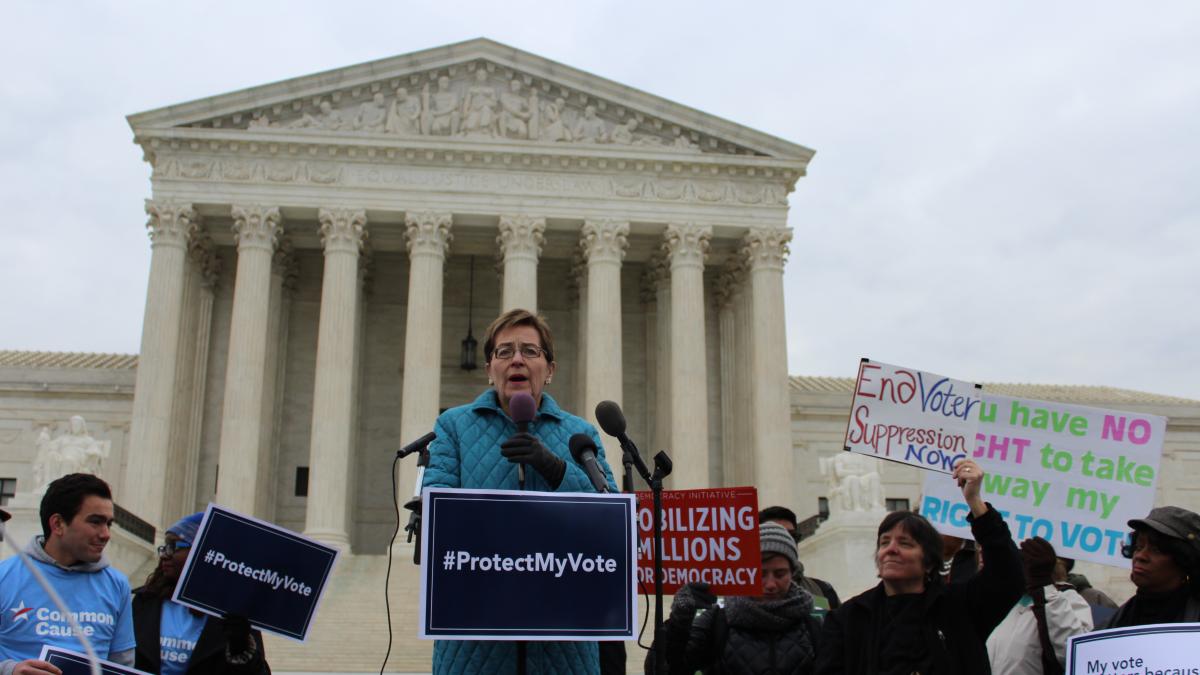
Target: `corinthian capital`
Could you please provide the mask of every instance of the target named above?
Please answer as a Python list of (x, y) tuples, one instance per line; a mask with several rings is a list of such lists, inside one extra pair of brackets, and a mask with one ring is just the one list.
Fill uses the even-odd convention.
[(146, 199), (145, 210), (149, 217), (147, 224), (148, 234), (152, 243), (152, 247), (162, 245), (185, 247), (189, 239), (198, 227), (199, 219), (191, 203), (183, 203), (170, 200), (154, 200)]
[(788, 228), (750, 228), (743, 240), (741, 251), (746, 260), (750, 270), (765, 269), (775, 269), (782, 270), (789, 252), (788, 244), (792, 237), (792, 230)]
[(189, 255), (200, 274), (203, 287), (210, 290), (216, 287), (221, 271), (221, 260), (215, 253), (215, 247), (208, 233), (199, 229), (191, 238), (188, 248)]
[(319, 230), (323, 247), (326, 253), (341, 252), (357, 254), (361, 251), (367, 236), (366, 225), (366, 213), (364, 209), (335, 208), (331, 209), (322, 208), (318, 210)]
[(280, 224), (280, 213), (278, 207), (268, 207), (260, 205), (235, 205), (230, 209), (234, 221), (233, 230), (238, 249), (256, 248), (273, 251), (283, 230)]
[(535, 261), (540, 257), (544, 241), (545, 219), (532, 217), (524, 215), (500, 216), (499, 227), (499, 234), (496, 240), (504, 259), (521, 258), (530, 259)]
[(589, 264), (597, 262), (615, 262), (619, 263), (623, 260), (628, 243), (629, 223), (625, 221), (603, 219), (586, 221), (582, 229), (582, 236), (581, 243), (586, 259)]
[(452, 218), (450, 213), (424, 212), (414, 212), (406, 215), (406, 229), (407, 239), (406, 244), (411, 258), (420, 255), (435, 255), (444, 259), (453, 238), (451, 231)]
[(744, 280), (746, 265), (745, 259), (739, 256), (730, 256), (715, 280), (714, 295), (714, 300), (717, 308), (720, 309), (731, 305)]
[(673, 223), (667, 225), (664, 235), (664, 241), (662, 249), (669, 259), (671, 269), (683, 267), (702, 267), (707, 256), (712, 230), (710, 226), (701, 226), (689, 223)]

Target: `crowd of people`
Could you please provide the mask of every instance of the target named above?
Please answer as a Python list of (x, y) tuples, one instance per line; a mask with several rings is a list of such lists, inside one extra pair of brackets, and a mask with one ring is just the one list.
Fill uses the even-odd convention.
[[(1175, 506), (1156, 507), (1146, 517), (1132, 520), (1126, 555), (1137, 594), (1120, 607), (1080, 575), (1046, 540), (1037, 537), (1016, 543), (1002, 515), (982, 498), (983, 469), (968, 458), (952, 471), (968, 507), (973, 543), (941, 535), (922, 515), (907, 511), (890, 512), (877, 527), (874, 558), (879, 584), (844, 602), (829, 583), (807, 575), (799, 557), (796, 513), (778, 505), (760, 511), (761, 594), (719, 599), (706, 584), (686, 584), (674, 597), (664, 629), (646, 660), (646, 673), (660, 675), (655, 661), (664, 661), (671, 675), (752, 675), (775, 673), (830, 675), (955, 674), (1033, 675), (1063, 672), (1067, 638), (1099, 628), (1200, 621), (1200, 514)], [(261, 675), (269, 673), (262, 638), (243, 616), (204, 616), (170, 600), (200, 525), (201, 513), (185, 517), (167, 529), (156, 568), (137, 590), (104, 558), (115, 511), (108, 485), (91, 474), (71, 474), (50, 482), (40, 507), (42, 532), (24, 550), (82, 621), (100, 658), (153, 673)], [(431, 487), (595, 492), (589, 475), (570, 457), (569, 438), (580, 433), (592, 439), (607, 488), (618, 490), (595, 427), (561, 408), (546, 390), (556, 371), (553, 336), (544, 318), (523, 310), (513, 310), (498, 317), (486, 331), (484, 349), (489, 388), (469, 404), (447, 410), (437, 420), (423, 485)], [(545, 674), (607, 675), (626, 671), (622, 643), (467, 641), (436, 641), (432, 664), (435, 675), (465, 675), (518, 672)], [(60, 675), (59, 668), (37, 658), (43, 644), (72, 649), (79, 647), (67, 621), (17, 557), (0, 562), (0, 566), (0, 675)], [(533, 399), (533, 419), (516, 423), (511, 405), (518, 394)]]

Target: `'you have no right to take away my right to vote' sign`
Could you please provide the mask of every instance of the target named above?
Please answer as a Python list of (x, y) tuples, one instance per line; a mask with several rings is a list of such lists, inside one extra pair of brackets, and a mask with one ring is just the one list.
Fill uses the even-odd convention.
[[(1120, 551), (1129, 531), (1127, 520), (1144, 517), (1153, 506), (1166, 424), (1164, 417), (984, 393), (978, 408), (978, 429), (966, 453), (986, 470), (982, 490), (984, 498), (1003, 514), (1016, 540), (1039, 536), (1049, 541), (1060, 556), (1122, 567), (1129, 566)], [(941, 532), (970, 539), (971, 533), (965, 518), (969, 511), (956, 484), (946, 476), (926, 473), (920, 510)]]

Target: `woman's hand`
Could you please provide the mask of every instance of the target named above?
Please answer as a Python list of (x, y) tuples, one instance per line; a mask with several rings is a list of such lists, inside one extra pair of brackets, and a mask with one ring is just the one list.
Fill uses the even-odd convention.
[(952, 476), (957, 482), (962, 491), (964, 499), (970, 508), (973, 515), (978, 518), (986, 513), (987, 507), (981, 496), (981, 487), (984, 473), (977, 463), (970, 459), (964, 459), (958, 463), (953, 472)]

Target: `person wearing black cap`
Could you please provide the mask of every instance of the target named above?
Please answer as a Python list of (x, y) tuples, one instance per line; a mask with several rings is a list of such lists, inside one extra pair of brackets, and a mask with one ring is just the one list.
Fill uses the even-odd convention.
[(1200, 622), (1200, 514), (1175, 506), (1153, 508), (1147, 517), (1128, 521), (1131, 531), (1129, 542), (1121, 551), (1124, 556), (1131, 559), (1131, 580), (1137, 588), (1136, 594), (1118, 609), (1105, 628), (1113, 628), (1161, 623)]

